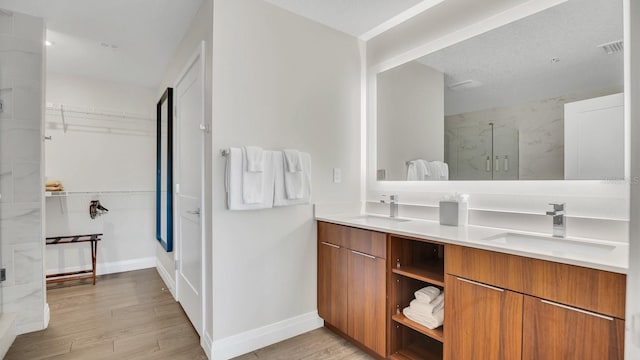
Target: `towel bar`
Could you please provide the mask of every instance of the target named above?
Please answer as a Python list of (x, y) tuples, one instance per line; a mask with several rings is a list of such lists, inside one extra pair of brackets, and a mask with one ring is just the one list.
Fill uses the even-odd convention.
[(220, 151), (221, 155), (226, 157), (230, 153), (229, 149), (221, 149)]

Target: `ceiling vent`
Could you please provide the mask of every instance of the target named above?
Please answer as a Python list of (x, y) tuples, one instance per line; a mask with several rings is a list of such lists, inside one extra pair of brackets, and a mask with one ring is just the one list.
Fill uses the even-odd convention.
[(461, 91), (465, 90), (479, 87), (483, 84), (478, 81), (474, 80), (467, 80), (463, 81), (451, 84), (448, 85), (448, 88), (453, 91)]
[(616, 41), (599, 45), (597, 46), (604, 50), (606, 54), (610, 55), (622, 52), (624, 48), (623, 45), (623, 40), (618, 40), (620, 41)]

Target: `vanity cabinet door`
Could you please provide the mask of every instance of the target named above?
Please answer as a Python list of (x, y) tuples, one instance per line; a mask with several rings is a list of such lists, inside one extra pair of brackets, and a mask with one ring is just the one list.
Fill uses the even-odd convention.
[(348, 250), (337, 245), (323, 241), (319, 241), (318, 246), (318, 312), (320, 317), (339, 330), (345, 333), (347, 332), (347, 294)]
[(386, 260), (353, 250), (349, 250), (348, 259), (349, 266), (348, 281), (349, 296), (348, 301), (348, 330), (347, 334), (382, 357), (386, 357)]
[(522, 340), (523, 295), (514, 292), (453, 276), (447, 274), (445, 285), (444, 358), (450, 360), (473, 360), (496, 359), (512, 360), (521, 358)]
[(524, 303), (524, 317), (523, 330), (524, 334), (523, 347), (523, 359), (528, 360), (536, 359), (555, 360), (596, 360), (607, 359), (612, 360), (624, 358), (623, 344), (624, 338), (624, 321), (610, 317), (559, 304), (529, 296), (525, 296)]

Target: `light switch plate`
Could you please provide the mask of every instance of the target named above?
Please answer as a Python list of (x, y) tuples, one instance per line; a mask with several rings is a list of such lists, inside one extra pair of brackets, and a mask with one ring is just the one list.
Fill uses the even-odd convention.
[(339, 168), (333, 168), (333, 182), (336, 183), (341, 183), (341, 169)]

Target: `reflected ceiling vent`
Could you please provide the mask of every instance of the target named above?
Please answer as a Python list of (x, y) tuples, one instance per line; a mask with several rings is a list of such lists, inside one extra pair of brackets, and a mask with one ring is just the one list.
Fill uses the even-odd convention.
[(623, 45), (623, 40), (618, 40), (620, 41), (616, 41), (599, 45), (597, 46), (605, 51), (605, 53), (609, 55), (618, 53), (622, 52), (624, 48)]
[(448, 88), (453, 91), (461, 91), (465, 90), (479, 87), (483, 84), (478, 81), (474, 80), (467, 80), (463, 81), (454, 83), (448, 85)]

